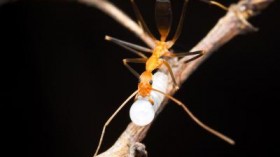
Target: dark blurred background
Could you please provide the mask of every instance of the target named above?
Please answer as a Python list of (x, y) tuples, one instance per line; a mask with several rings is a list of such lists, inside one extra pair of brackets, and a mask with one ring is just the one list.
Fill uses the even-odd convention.
[[(2, 91), (1, 107), (3, 119), (2, 126), (3, 135), (6, 140), (1, 140), (10, 156), (47, 157), (90, 157), (96, 148), (103, 124), (119, 105), (136, 89), (138, 80), (123, 66), (122, 59), (137, 57), (126, 50), (104, 40), (106, 34), (137, 44), (144, 45), (137, 37), (112, 19), (96, 9), (73, 1), (55, 1), (24, 0), (0, 5), (0, 39)], [(260, 15), (250, 20), (253, 25), (259, 28), (258, 32), (239, 36), (221, 48), (204, 63), (183, 85), (175, 97), (186, 103), (189, 107), (202, 121), (236, 140), (236, 146), (231, 146), (198, 127), (176, 104), (170, 103), (155, 121), (144, 141), (150, 156), (227, 157), (243, 157), (270, 156), (274, 153), (280, 152), (276, 142), (279, 133), (276, 128), (278, 124), (279, 87), (280, 58), (279, 49), (280, 8), (279, 0), (275, 2)], [(187, 9), (184, 26), (182, 34), (175, 47), (181, 51), (190, 49), (214, 26), (218, 19), (224, 15), (224, 11), (196, 0), (191, 0)], [(103, 151), (112, 145), (130, 121), (128, 113), (130, 104), (115, 118), (108, 128), (101, 150)], [(154, 1), (136, 1), (151, 31), (156, 33), (154, 19)], [(112, 1), (134, 19), (135, 17), (129, 0), (114, 0)], [(172, 30), (176, 27), (182, 4), (181, 0), (172, 0), (174, 19)], [(219, 1), (227, 5), (236, 1)]]

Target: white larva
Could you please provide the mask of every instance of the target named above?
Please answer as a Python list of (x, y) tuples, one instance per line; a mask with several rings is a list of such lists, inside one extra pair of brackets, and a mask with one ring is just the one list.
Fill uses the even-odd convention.
[[(132, 105), (129, 112), (130, 118), (134, 124), (138, 125), (139, 126), (144, 126), (150, 124), (153, 120), (155, 116), (155, 112), (158, 108), (159, 106), (162, 102), (164, 98), (164, 95), (155, 91), (152, 91), (150, 95), (150, 97), (154, 102), (153, 106), (148, 99), (150, 99), (148, 97), (144, 97), (144, 98), (140, 96), (138, 98)], [(160, 72), (156, 72), (153, 76), (153, 83), (152, 87), (165, 93), (167, 89), (168, 82), (168, 78), (166, 74), (162, 72), (158, 71)]]

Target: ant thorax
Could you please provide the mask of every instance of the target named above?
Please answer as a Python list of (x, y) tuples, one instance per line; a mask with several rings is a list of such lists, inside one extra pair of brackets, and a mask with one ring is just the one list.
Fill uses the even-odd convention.
[(157, 56), (159, 58), (165, 55), (166, 52), (167, 54), (168, 50), (168, 46), (166, 42), (162, 41), (156, 41), (155, 44), (155, 46), (153, 50), (153, 55)]

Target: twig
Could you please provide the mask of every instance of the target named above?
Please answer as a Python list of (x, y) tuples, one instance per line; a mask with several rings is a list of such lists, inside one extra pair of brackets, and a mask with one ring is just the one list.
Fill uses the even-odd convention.
[(132, 32), (141, 39), (148, 45), (151, 47), (155, 46), (154, 45), (154, 42), (150, 37), (146, 35), (142, 28), (128, 16), (122, 11), (111, 3), (106, 0), (78, 0), (79, 2), (84, 3), (88, 5), (93, 6), (99, 9), (105, 13), (110, 16), (125, 27)]
[(0, 6), (1, 6), (7, 3), (15, 2), (17, 0), (0, 0)]
[[(256, 15), (269, 5), (274, 0), (241, 0), (236, 4), (232, 4), (229, 9), (226, 15), (219, 20), (219, 21), (214, 27), (192, 50), (192, 51), (199, 50), (204, 50), (204, 56), (198, 59), (187, 64), (183, 62), (189, 58), (182, 58), (172, 69), (177, 79), (177, 82), (183, 83), (197, 68), (204, 61), (216, 50), (222, 46), (236, 36), (240, 34), (243, 34), (249, 31), (256, 31), (257, 29), (250, 24), (247, 20), (251, 17)], [(149, 129), (150, 125), (144, 127), (140, 127), (130, 123), (126, 129), (121, 135), (112, 147), (103, 153), (98, 156), (101, 157), (124, 157), (129, 155), (131, 147), (135, 145), (135, 143), (140, 142), (144, 138), (146, 134)], [(127, 16), (112, 4), (105, 0), (79, 0), (79, 1), (98, 8), (119, 22), (134, 33), (141, 39), (151, 47), (153, 47), (154, 43), (149, 37), (147, 37), (140, 27)], [(166, 93), (173, 95), (175, 91), (174, 92), (172, 84), (171, 82)], [(157, 110), (158, 115), (167, 103), (166, 99)]]
[(130, 148), (130, 153), (128, 157), (147, 157), (148, 155), (147, 156), (147, 151), (145, 149), (145, 145), (141, 143), (137, 142), (132, 146)]

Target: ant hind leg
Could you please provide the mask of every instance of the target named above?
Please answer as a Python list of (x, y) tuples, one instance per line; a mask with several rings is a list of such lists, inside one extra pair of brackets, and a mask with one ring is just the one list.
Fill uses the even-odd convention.
[(128, 42), (122, 40), (106, 35), (105, 38), (105, 40), (110, 41), (122, 47), (139, 56), (143, 58), (147, 58), (147, 56), (142, 52), (151, 53), (152, 53), (152, 50), (148, 48), (138, 45)]
[(224, 5), (216, 1), (210, 0), (199, 0), (201, 1), (209, 4), (210, 5), (214, 5), (226, 11), (228, 11), (228, 7), (227, 7)]
[(188, 58), (183, 60), (187, 60), (183, 62), (186, 63), (187, 63), (192, 61), (202, 56), (203, 56), (204, 52), (203, 50), (199, 50), (199, 51), (188, 52), (178, 53), (174, 53), (173, 52), (172, 57), (178, 57), (180, 58), (188, 56), (192, 56), (194, 57), (190, 57)]

